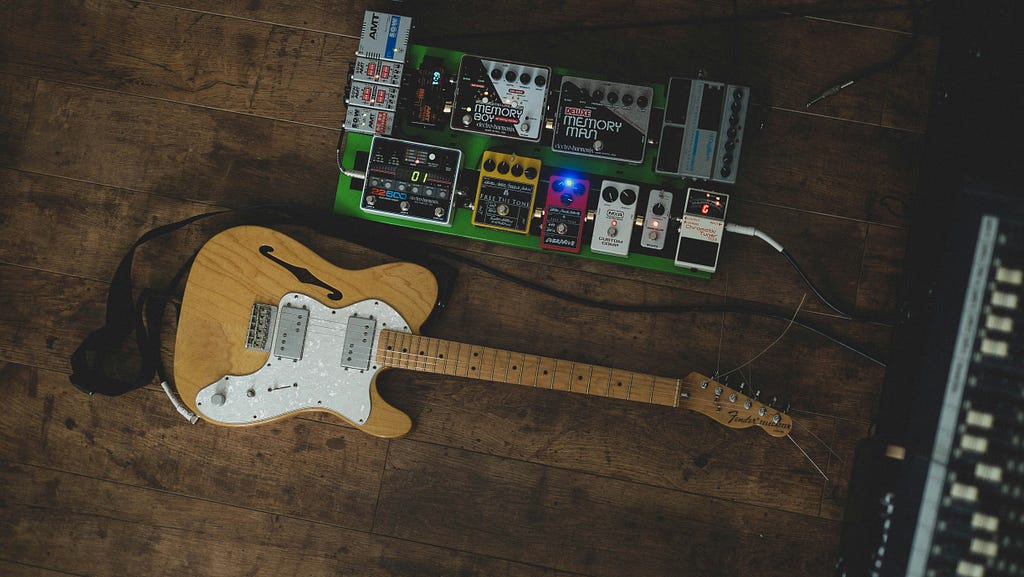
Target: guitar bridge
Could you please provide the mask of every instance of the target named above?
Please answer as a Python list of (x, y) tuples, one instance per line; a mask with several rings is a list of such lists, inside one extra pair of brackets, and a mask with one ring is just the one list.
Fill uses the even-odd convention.
[(253, 304), (246, 341), (246, 348), (265, 352), (270, 352), (270, 338), (275, 326), (277, 311), (277, 307), (272, 305), (260, 303)]

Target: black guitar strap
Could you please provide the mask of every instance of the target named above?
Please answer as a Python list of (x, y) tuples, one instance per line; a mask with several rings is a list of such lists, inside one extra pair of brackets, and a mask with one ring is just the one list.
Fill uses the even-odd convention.
[[(167, 304), (189, 269), (195, 257), (191, 256), (176, 274), (164, 290), (142, 289), (136, 301), (132, 277), (132, 265), (137, 248), (155, 238), (168, 234), (200, 220), (216, 216), (243, 212), (258, 216), (259, 224), (299, 224), (307, 226), (322, 234), (339, 238), (403, 260), (417, 263), (430, 269), (437, 279), (440, 290), (434, 311), (443, 310), (454, 287), (455, 269), (439, 260), (431, 258), (427, 251), (398, 237), (393, 227), (385, 229), (382, 225), (342, 215), (328, 214), (293, 205), (260, 205), (241, 209), (230, 209), (199, 214), (146, 232), (130, 248), (122, 259), (112, 279), (107, 301), (105, 324), (87, 336), (71, 356), (72, 373), (70, 382), (84, 392), (115, 396), (140, 388), (152, 382), (156, 375), (164, 382), (170, 382), (161, 360), (160, 332)], [(129, 342), (134, 332), (134, 348)]]

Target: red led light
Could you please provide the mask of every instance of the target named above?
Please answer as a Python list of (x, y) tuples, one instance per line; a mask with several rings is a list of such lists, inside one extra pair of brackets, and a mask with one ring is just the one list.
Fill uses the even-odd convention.
[(652, 220), (651, 227), (654, 228), (658, 228), (660, 225), (659, 221), (655, 220), (653, 222)]
[(704, 203), (701, 207), (701, 210), (702, 214), (706, 214), (705, 215), (709, 213), (709, 205), (705, 204)]
[(618, 224), (617, 220), (612, 220), (611, 222), (611, 226), (618, 226)]

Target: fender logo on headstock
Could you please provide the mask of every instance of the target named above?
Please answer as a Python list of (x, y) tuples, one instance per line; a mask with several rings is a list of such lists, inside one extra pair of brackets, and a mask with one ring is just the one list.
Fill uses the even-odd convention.
[(787, 431), (791, 430), (792, 426), (791, 422), (782, 421), (775, 423), (772, 419), (768, 419), (757, 416), (740, 416), (739, 411), (734, 409), (727, 412), (729, 416), (728, 425), (732, 423), (769, 428), (781, 431)]

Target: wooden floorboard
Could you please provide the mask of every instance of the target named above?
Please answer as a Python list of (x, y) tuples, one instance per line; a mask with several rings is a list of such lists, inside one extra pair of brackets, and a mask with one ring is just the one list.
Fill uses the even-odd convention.
[[(180, 574), (211, 575), (710, 576), (831, 574), (856, 443), (867, 435), (877, 406), (901, 284), (908, 229), (928, 127), (929, 102), (939, 41), (927, 2), (915, 19), (904, 1), (791, 0), (786, 2), (514, 0), (501, 6), (470, 1), (309, 3), (290, 0), (225, 1), (17, 0), (0, 6), (0, 330), (0, 396), (7, 413), (0, 431), (0, 574), (15, 576)], [(414, 16), (421, 41), (477, 54), (602, 72), (623, 81), (652, 82), (700, 73), (752, 87), (756, 104), (730, 213), (732, 221), (758, 227), (781, 242), (825, 293), (871, 320), (844, 321), (817, 300), (780, 254), (755, 238), (727, 237), (718, 274), (704, 280), (406, 231), (402, 242), (439, 247), (458, 274), (448, 307), (425, 326), (431, 336), (667, 376), (731, 371), (728, 380), (791, 404), (795, 427), (789, 439), (726, 428), (693, 411), (393, 370), (380, 377), (381, 396), (412, 417), (414, 428), (404, 440), (378, 440), (329, 415), (308, 414), (259, 427), (226, 428), (183, 420), (155, 382), (122, 397), (86, 396), (69, 383), (71, 354), (86, 335), (103, 324), (110, 281), (127, 248), (146, 230), (209, 210), (288, 201), (330, 212), (337, 187), (336, 149), (347, 69), (357, 46), (364, 8), (401, 11)], [(232, 214), (189, 227), (140, 249), (133, 273), (140, 286), (162, 287), (209, 235), (242, 219)], [(772, 309), (775, 319), (751, 312), (614, 312), (537, 293), (467, 264), (466, 259), (592, 300), (635, 305), (730, 305)], [(393, 258), (292, 224), (280, 227), (342, 268), (364, 268)], [(907, 57), (807, 110), (806, 100), (833, 83), (901, 53)], [(799, 318), (864, 350), (873, 360), (788, 321), (807, 292)], [(173, 367), (174, 318), (168, 314), (163, 359)]]

